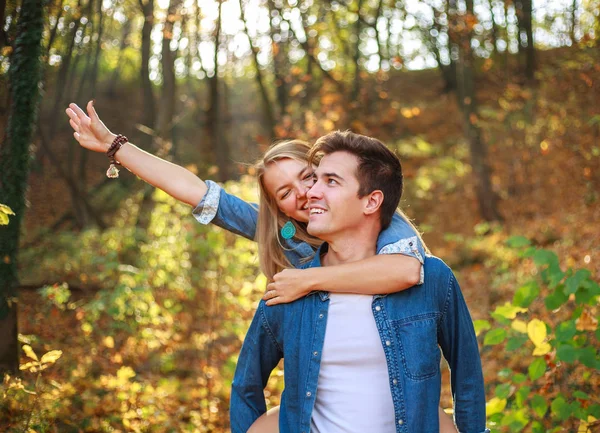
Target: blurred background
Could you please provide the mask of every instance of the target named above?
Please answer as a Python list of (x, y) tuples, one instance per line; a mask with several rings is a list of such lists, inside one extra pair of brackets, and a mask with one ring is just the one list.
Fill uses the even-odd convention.
[[(6, 372), (0, 397), (0, 431), (14, 432), (227, 432), (230, 384), (243, 337), (267, 282), (258, 269), (256, 245), (216, 228), (200, 226), (191, 215), (191, 209), (122, 170), (119, 179), (106, 179), (107, 157), (81, 148), (75, 141), (64, 110), (71, 101), (83, 107), (91, 99), (105, 124), (143, 149), (191, 169), (202, 178), (222, 181), (229, 192), (256, 201), (257, 190), (251, 165), (273, 141), (290, 138), (313, 140), (335, 129), (348, 129), (380, 139), (401, 156), (406, 183), (401, 208), (415, 221), (432, 253), (444, 259), (458, 275), (479, 336), (487, 391), (489, 427), (495, 432), (597, 432), (600, 410), (598, 303), (600, 262), (600, 5), (597, 0), (136, 0), (3, 0), (0, 4), (0, 204), (0, 218), (1, 371)], [(270, 406), (278, 404), (283, 382), (280, 369), (272, 377), (265, 394)], [(39, 95), (25, 111), (14, 108), (27, 87)], [(444, 366), (442, 407), (452, 407), (447, 370)], [(34, 74), (18, 58), (34, 57)], [(36, 49), (24, 49), (28, 40), (40, 41)], [(15, 137), (25, 137), (17, 156)]]

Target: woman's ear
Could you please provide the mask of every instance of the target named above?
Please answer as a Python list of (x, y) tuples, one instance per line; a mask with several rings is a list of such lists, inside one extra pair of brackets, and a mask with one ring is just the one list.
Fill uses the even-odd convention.
[(365, 197), (366, 199), (366, 205), (364, 211), (365, 215), (370, 215), (378, 211), (383, 204), (384, 196), (383, 192), (380, 190), (375, 190)]

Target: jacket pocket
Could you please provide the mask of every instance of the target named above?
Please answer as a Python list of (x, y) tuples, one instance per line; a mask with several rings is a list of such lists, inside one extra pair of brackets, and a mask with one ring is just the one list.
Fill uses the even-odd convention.
[(423, 380), (434, 376), (439, 372), (441, 356), (437, 338), (437, 320), (433, 317), (427, 317), (393, 323), (393, 326), (399, 341), (399, 348), (402, 365), (407, 377), (413, 380)]

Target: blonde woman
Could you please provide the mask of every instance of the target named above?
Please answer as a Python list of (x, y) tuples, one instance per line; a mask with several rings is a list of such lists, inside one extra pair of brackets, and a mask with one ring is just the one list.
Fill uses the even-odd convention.
[[(109, 157), (145, 181), (177, 199), (194, 207), (193, 216), (203, 224), (211, 223), (258, 242), (261, 269), (269, 281), (264, 298), (268, 305), (291, 302), (315, 290), (375, 295), (390, 293), (406, 289), (422, 282), (422, 266), (425, 249), (415, 228), (403, 216), (396, 214), (390, 226), (380, 234), (377, 248), (379, 255), (352, 264), (301, 270), (295, 269), (312, 256), (320, 241), (309, 235), (305, 228), (309, 218), (306, 193), (312, 185), (314, 167), (307, 165), (307, 152), (311, 146), (297, 139), (273, 145), (256, 165), (260, 194), (260, 213), (255, 206), (227, 193), (214, 182), (202, 180), (185, 168), (153, 156), (114, 134), (103, 124), (90, 101), (87, 106), (87, 114), (75, 104), (70, 104), (66, 111), (76, 139), (82, 147), (97, 152), (109, 153)], [(276, 408), (256, 420), (250, 432), (278, 432)], [(440, 410), (441, 432), (456, 432), (451, 419)], [(114, 168), (111, 164), (110, 174), (114, 176)]]

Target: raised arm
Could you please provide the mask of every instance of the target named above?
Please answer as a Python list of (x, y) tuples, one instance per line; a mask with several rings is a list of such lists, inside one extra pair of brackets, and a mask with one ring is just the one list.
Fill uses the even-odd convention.
[[(206, 224), (211, 223), (253, 240), (256, 229), (257, 210), (254, 206), (234, 196), (228, 194), (212, 181), (205, 182), (187, 169), (155, 156), (139, 148), (130, 142), (121, 147), (115, 156), (121, 165), (148, 183), (164, 191), (175, 199), (188, 204), (194, 207), (194, 216), (200, 222)], [(106, 153), (116, 136), (102, 123), (91, 100), (86, 107), (87, 115), (80, 107), (73, 103), (66, 110), (71, 125), (74, 131), (74, 136), (81, 146), (92, 151)]]
[[(207, 191), (207, 187), (204, 181), (188, 170), (182, 167), (157, 157), (144, 151), (131, 143), (127, 143), (121, 147), (115, 156), (121, 165), (148, 183), (164, 191), (176, 199), (195, 207), (204, 196)], [(104, 124), (100, 119), (91, 100), (87, 105), (87, 115), (77, 104), (71, 103), (65, 111), (70, 119), (70, 123), (74, 131), (74, 136), (81, 146), (92, 151), (106, 153), (116, 136)]]
[(304, 269), (286, 269), (274, 276), (274, 281), (267, 286), (267, 290), (263, 298), (269, 306), (293, 301), (315, 290), (322, 290), (336, 293), (379, 294), (386, 294), (401, 291), (423, 282), (423, 263), (425, 251), (420, 239), (412, 226), (403, 218), (396, 214), (390, 226), (380, 234), (378, 241), (378, 255), (359, 261), (342, 265)]

